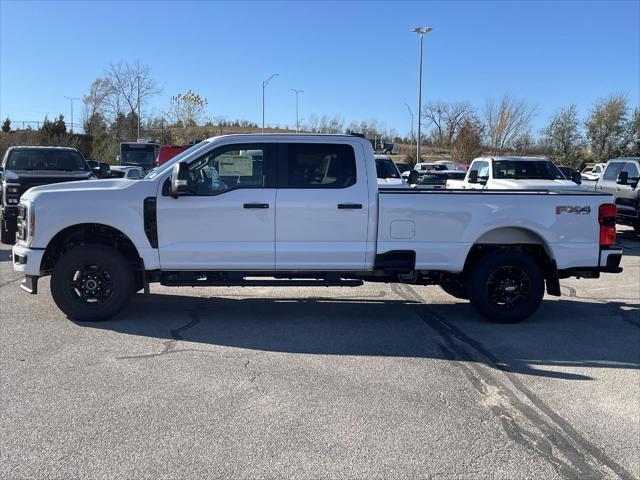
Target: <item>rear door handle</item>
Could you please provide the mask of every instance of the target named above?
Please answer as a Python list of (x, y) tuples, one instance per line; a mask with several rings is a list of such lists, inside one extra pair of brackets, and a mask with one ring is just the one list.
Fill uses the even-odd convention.
[(245, 203), (243, 207), (246, 209), (265, 209), (269, 208), (269, 204), (265, 203)]
[(340, 203), (342, 204), (338, 204), (337, 207), (339, 209), (361, 209), (363, 208), (362, 204), (350, 203)]

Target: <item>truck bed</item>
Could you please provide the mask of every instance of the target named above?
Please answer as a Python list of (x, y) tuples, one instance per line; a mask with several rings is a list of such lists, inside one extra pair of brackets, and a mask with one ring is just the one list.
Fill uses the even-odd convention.
[(556, 259), (559, 270), (599, 264), (598, 212), (600, 204), (611, 202), (611, 196), (586, 191), (510, 190), (450, 190), (438, 191), (416, 188), (412, 189), (388, 188), (378, 192), (379, 220), (377, 238), (377, 255), (392, 251), (412, 250), (416, 252), (416, 269), (461, 272), (470, 249), (475, 244), (538, 243), (544, 245), (551, 258)]

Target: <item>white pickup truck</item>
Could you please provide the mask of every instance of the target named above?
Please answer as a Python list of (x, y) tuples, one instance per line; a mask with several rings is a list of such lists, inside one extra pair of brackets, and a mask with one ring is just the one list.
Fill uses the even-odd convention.
[(437, 284), (456, 297), (468, 299), (484, 317), (497, 322), (517, 322), (536, 312), (545, 292), (560, 296), (559, 279), (571, 276), (596, 278), (603, 272), (619, 272), (622, 250), (615, 246), (615, 206), (610, 195), (592, 192), (482, 191), (422, 190), (418, 188), (378, 188), (373, 148), (367, 140), (351, 135), (294, 135), (258, 134), (215, 137), (197, 144), (137, 182), (115, 179), (78, 182), (32, 188), (21, 197), (18, 216), (18, 242), (12, 250), (14, 269), (25, 274), (22, 289), (36, 294), (39, 276), (51, 275), (50, 287), (54, 301), (69, 318), (86, 321), (106, 319), (120, 312), (134, 292), (148, 289), (150, 281), (170, 286), (238, 286), (283, 285), (356, 286), (368, 281), (424, 285)]
[(538, 157), (481, 157), (473, 160), (463, 181), (453, 182), (447, 188), (480, 189), (534, 189), (571, 190), (582, 189), (579, 185), (582, 180), (580, 174), (576, 173), (573, 179), (568, 180), (551, 160)]

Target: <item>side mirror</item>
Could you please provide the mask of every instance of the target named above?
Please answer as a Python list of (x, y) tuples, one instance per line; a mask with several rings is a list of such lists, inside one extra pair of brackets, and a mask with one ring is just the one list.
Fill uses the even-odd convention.
[(624, 171), (623, 171), (621, 172), (620, 172), (617, 178), (616, 183), (620, 185), (627, 185), (629, 182), (628, 172)]
[(109, 176), (110, 171), (110, 167), (108, 163), (104, 162), (100, 162), (98, 167), (99, 175), (103, 177), (105, 177)]
[(575, 170), (572, 174), (571, 179), (573, 182), (579, 185), (582, 183), (582, 177), (580, 173), (576, 171)]
[(174, 198), (188, 192), (189, 190), (188, 183), (189, 171), (188, 164), (180, 162), (174, 165), (171, 176), (171, 193)]
[(409, 185), (418, 185), (420, 176), (418, 171), (414, 170), (413, 170), (409, 173), (408, 177), (408, 181), (407, 181)]
[(468, 183), (477, 184), (478, 182), (478, 172), (477, 170), (473, 170), (468, 173)]

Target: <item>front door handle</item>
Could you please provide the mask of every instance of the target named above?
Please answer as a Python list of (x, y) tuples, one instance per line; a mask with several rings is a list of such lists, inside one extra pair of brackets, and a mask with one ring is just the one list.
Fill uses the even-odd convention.
[(602, 190), (604, 188), (602, 186), (598, 186), (597, 188), (598, 190)]
[(338, 204), (337, 207), (339, 209), (361, 209), (363, 208), (362, 204), (350, 203), (340, 203), (342, 204)]
[(265, 203), (245, 203), (243, 207), (246, 209), (265, 209), (269, 208), (269, 204)]

